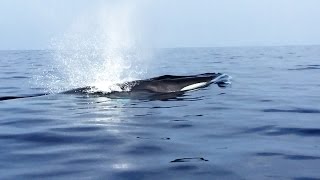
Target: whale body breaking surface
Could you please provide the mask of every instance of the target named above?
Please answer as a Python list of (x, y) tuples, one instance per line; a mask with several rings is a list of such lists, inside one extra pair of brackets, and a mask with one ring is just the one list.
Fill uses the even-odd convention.
[[(64, 94), (77, 94), (92, 95), (103, 96), (111, 98), (144, 98), (159, 99), (175, 97), (180, 95), (188, 91), (194, 90), (205, 87), (209, 86), (211, 84), (216, 84), (220, 87), (225, 87), (231, 84), (231, 78), (229, 75), (220, 73), (203, 73), (205, 74), (191, 75), (186, 76), (166, 75), (160, 76), (143, 80), (128, 81), (123, 83), (116, 84), (114, 85), (118, 87), (117, 90), (109, 92), (103, 91), (94, 86), (89, 86), (73, 89), (61, 93)], [(0, 101), (14, 99), (32, 97), (47, 95), (49, 94), (34, 94), (36, 95), (20, 96), (8, 96), (0, 97)]]

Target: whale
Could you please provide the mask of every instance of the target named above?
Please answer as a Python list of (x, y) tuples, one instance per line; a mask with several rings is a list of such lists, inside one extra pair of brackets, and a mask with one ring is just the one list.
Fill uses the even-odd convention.
[(230, 84), (230, 76), (226, 75), (227, 74), (215, 73), (203, 73), (205, 74), (201, 74), (189, 76), (182, 76), (166, 75), (148, 79), (146, 80), (140, 80), (131, 82), (128, 84), (132, 84), (131, 91), (148, 91), (156, 93), (168, 93), (183, 92), (205, 87), (213, 83), (219, 84), (217, 85), (221, 87), (225, 85)]
[[(104, 94), (119, 92), (146, 92), (158, 94), (159, 93), (171, 93), (184, 92), (193, 90), (205, 87), (213, 83), (217, 84), (220, 87), (225, 87), (231, 84), (230, 79), (232, 78), (226, 74), (218, 73), (202, 73), (204, 74), (190, 75), (186, 76), (166, 75), (156, 77), (143, 80), (138, 80), (126, 82), (119, 84), (115, 85), (120, 88), (120, 91), (109, 92)], [(90, 93), (94, 92), (95, 93), (105, 93), (103, 92), (99, 92), (98, 88), (94, 86), (85, 86), (87, 87), (78, 88), (63, 92), (65, 94), (73, 94)]]
[[(183, 95), (186, 92), (195, 90), (209, 86), (211, 84), (216, 84), (220, 87), (228, 87), (231, 83), (231, 77), (226, 74), (220, 73), (202, 73), (204, 74), (188, 75), (181, 76), (175, 75), (164, 75), (146, 79), (130, 81), (122, 83), (115, 84), (119, 90), (110, 92), (105, 92), (94, 86), (89, 86), (68, 90), (60, 93), (63, 94), (77, 94), (98, 96), (102, 96), (112, 98), (130, 98), (134, 99), (136, 98), (163, 99), (167, 99), (172, 98)], [(24, 97), (20, 96), (8, 96), (0, 97), (0, 101), (4, 100), (25, 98), (28, 97), (33, 97), (47, 95), (49, 95), (45, 93), (42, 94), (30, 95)]]

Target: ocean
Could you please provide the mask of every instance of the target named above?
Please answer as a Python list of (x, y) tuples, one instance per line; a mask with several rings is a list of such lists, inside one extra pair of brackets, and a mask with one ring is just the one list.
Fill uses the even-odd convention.
[(211, 72), (225, 73), (232, 76), (232, 86), (225, 88), (220, 88), (214, 84), (199, 90), (188, 92), (182, 96), (159, 100), (137, 99), (112, 99), (105, 97), (54, 93), (37, 97), (25, 97), (48, 92), (48, 87), (44, 86), (43, 79), (36, 78), (54, 58), (52, 51), (0, 51), (0, 97), (11, 96), (24, 98), (0, 101), (0, 179), (128, 179), (132, 180), (151, 179), (288, 179), (300, 180), (320, 179), (320, 46), (280, 46), (278, 47), (236, 47), (214, 48), (178, 48), (158, 49), (146, 64), (134, 64), (146, 69), (145, 78), (168, 74), (175, 75), (190, 75)]

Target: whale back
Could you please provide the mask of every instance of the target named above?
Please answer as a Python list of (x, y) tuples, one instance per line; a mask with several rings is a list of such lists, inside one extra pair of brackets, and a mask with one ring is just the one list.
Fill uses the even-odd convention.
[(206, 74), (201, 74), (193, 76), (178, 76), (168, 75), (160, 76), (158, 77), (145, 80), (134, 81), (132, 86), (131, 91), (145, 91), (145, 90), (158, 93), (168, 93), (191, 90), (206, 86), (212, 83), (215, 78), (220, 76), (222, 74), (218, 73), (204, 73)]

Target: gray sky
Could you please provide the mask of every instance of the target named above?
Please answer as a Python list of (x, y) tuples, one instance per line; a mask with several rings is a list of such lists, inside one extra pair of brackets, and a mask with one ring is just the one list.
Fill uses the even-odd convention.
[[(75, 27), (79, 30), (85, 26), (74, 26), (80, 22), (89, 26), (93, 19), (101, 19), (95, 23), (104, 23), (104, 16), (97, 12), (105, 11), (109, 18), (113, 18), (112, 23), (106, 23), (107, 29), (114, 25), (113, 30), (123, 28), (116, 36), (121, 36), (122, 30), (134, 31), (129, 35), (141, 37), (154, 47), (201, 47), (234, 46), (279, 45), (299, 45), (320, 44), (320, 0), (158, 0), (151, 1), (135, 0), (127, 1), (75, 0), (0, 0), (0, 49), (46, 49), (50, 47), (51, 39), (61, 36), (67, 32), (75, 31)], [(131, 27), (121, 25), (126, 23), (130, 23)], [(119, 19), (120, 14), (128, 14), (125, 16)], [(85, 31), (90, 34), (90, 28)], [(125, 22), (122, 18), (128, 18)], [(87, 20), (82, 20), (90, 16)]]

